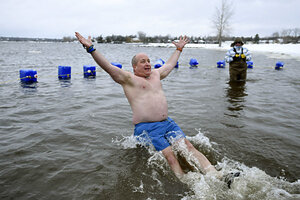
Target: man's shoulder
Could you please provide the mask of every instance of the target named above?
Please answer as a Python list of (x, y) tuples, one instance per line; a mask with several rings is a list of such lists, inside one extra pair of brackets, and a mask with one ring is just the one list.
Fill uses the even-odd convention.
[[(151, 75), (154, 75), (155, 76), (160, 74), (159, 71), (160, 68), (156, 68), (158, 69), (154, 69), (151, 71)], [(164, 66), (165, 65), (161, 66), (164, 67)]]

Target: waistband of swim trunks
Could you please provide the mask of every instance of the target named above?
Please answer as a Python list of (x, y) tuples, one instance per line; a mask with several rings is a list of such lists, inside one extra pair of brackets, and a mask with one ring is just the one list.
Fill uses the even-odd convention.
[(165, 119), (160, 121), (148, 122), (141, 122), (137, 124), (135, 124), (135, 127), (145, 124), (155, 123), (160, 122), (168, 121), (172, 119), (168, 117)]

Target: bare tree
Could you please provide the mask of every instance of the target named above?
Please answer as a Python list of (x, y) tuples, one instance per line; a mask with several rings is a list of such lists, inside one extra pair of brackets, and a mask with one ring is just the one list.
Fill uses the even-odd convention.
[(223, 35), (230, 29), (230, 23), (229, 25), (230, 19), (234, 14), (233, 12), (232, 3), (231, 3), (226, 0), (222, 0), (222, 2), (221, 7), (216, 7), (216, 11), (212, 20), (212, 22), (217, 31), (217, 37), (219, 45), (219, 47), (221, 47)]
[(298, 38), (300, 35), (300, 30), (299, 28), (295, 28), (293, 29), (286, 29), (282, 30), (281, 34), (282, 40), (283, 38), (283, 43), (298, 43), (299, 38)]
[(139, 40), (143, 42), (143, 43), (147, 43), (146, 33), (142, 31), (138, 31), (138, 36)]

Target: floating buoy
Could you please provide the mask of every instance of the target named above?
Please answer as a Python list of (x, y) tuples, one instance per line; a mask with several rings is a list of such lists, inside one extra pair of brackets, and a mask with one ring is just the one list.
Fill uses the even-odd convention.
[(22, 69), (18, 72), (20, 72), (20, 81), (23, 83), (32, 83), (37, 82), (37, 72), (36, 70), (28, 69)]
[(226, 65), (225, 60), (221, 60), (217, 62), (217, 68), (225, 68)]
[(198, 66), (197, 65), (199, 64), (197, 60), (193, 58), (191, 59), (190, 60), (189, 65), (190, 63), (190, 68), (197, 68)]
[(111, 64), (121, 69), (122, 69), (122, 65), (120, 63), (112, 62)]
[(69, 66), (58, 66), (58, 78), (61, 79), (70, 79), (71, 77), (71, 67)]
[(84, 77), (87, 78), (95, 78), (96, 76), (96, 66), (88, 65), (84, 65), (83, 67)]
[(160, 58), (160, 59), (157, 60), (154, 65), (154, 68), (158, 68), (162, 67), (165, 63), (165, 61)]
[(251, 61), (247, 61), (247, 68), (253, 69), (253, 62)]
[(276, 63), (275, 70), (281, 70), (283, 68), (284, 64), (284, 63), (279, 61), (279, 62)]

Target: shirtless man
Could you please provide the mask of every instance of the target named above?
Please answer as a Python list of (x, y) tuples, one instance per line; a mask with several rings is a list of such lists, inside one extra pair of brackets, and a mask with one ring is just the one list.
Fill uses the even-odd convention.
[(145, 139), (149, 138), (157, 151), (162, 151), (163, 154), (176, 176), (181, 180), (184, 174), (184, 173), (172, 149), (172, 145), (175, 145), (171, 141), (172, 137), (177, 139), (176, 143), (183, 140), (186, 145), (187, 149), (196, 159), (196, 164), (198, 169), (205, 174), (209, 172), (217, 172), (214, 167), (203, 154), (198, 151), (185, 137), (185, 135), (176, 123), (172, 119), (168, 117), (168, 110), (167, 101), (162, 88), (161, 80), (168, 76), (175, 66), (184, 47), (189, 41), (186, 36), (180, 38), (179, 42), (173, 42), (176, 48), (176, 49), (169, 59), (162, 67), (152, 70), (149, 57), (143, 53), (136, 54), (132, 59), (132, 65), (134, 73), (126, 71), (112, 65), (104, 56), (94, 49), (90, 35), (87, 40), (77, 32), (75, 34), (80, 42), (92, 56), (96, 63), (111, 76), (113, 80), (121, 85), (131, 107), (133, 114), (133, 123), (135, 126), (135, 131), (134, 135), (140, 137), (147, 135)]

